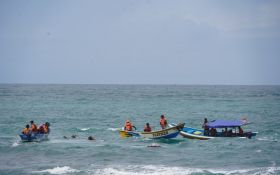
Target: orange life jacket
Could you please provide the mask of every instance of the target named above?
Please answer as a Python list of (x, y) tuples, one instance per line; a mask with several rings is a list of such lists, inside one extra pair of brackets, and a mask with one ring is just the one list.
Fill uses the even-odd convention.
[(132, 131), (132, 123), (130, 122), (126, 122), (125, 126), (125, 130), (130, 131)]
[(24, 128), (22, 132), (23, 134), (28, 135), (30, 133), (30, 129), (28, 128)]
[(37, 130), (38, 130), (36, 125), (33, 123), (31, 126), (32, 133), (33, 132), (37, 132)]

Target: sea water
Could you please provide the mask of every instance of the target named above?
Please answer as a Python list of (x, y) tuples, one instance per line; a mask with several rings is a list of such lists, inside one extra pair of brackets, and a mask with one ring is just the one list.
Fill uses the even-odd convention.
[[(15, 85), (2, 85), (0, 87), (0, 174), (92, 174), (111, 175), (118, 174), (122, 175), (157, 174), (163, 175), (212, 174), (280, 174), (280, 86), (194, 86), (172, 85)], [(243, 138), (217, 138), (205, 141), (184, 139), (180, 136), (174, 139), (153, 141), (148, 139), (136, 138), (120, 138), (118, 128), (122, 127), (126, 119), (131, 120), (138, 130), (142, 131), (146, 122), (149, 122), (153, 130), (159, 129), (160, 114), (165, 114), (169, 123), (185, 122), (187, 126), (200, 128), (205, 117), (209, 120), (220, 119), (238, 120), (245, 117), (251, 124), (244, 127), (244, 131), (255, 131), (259, 132), (257, 136), (251, 139)], [(30, 120), (34, 120), (37, 126), (47, 121), (51, 123), (51, 131), (48, 141), (37, 143), (22, 143), (18, 135), (24, 127)], [(96, 139), (92, 141), (87, 140), (88, 136), (92, 136)], [(148, 147), (155, 142), (159, 147)], [(77, 134), (76, 138), (70, 137)]]

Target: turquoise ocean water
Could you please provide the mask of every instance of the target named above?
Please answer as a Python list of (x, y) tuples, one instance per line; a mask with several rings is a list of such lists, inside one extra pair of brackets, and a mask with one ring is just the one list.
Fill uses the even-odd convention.
[[(208, 174), (280, 174), (280, 86), (200, 86), (154, 85), (0, 85), (0, 174), (98, 174), (111, 175), (118, 174), (122, 175), (155, 174), (165, 175)], [(123, 125), (126, 119), (130, 119), (139, 130), (143, 129), (145, 123), (149, 122), (154, 129), (159, 128), (160, 114), (165, 114), (169, 123), (185, 122), (189, 126), (201, 128), (202, 121), (206, 116), (209, 120), (220, 119), (239, 119), (245, 116), (252, 124), (243, 128), (248, 131), (259, 131), (258, 136), (252, 139), (236, 138), (219, 138), (207, 141), (191, 140), (185, 139), (179, 136), (172, 140), (161, 140), (156, 142), (162, 147), (156, 148), (146, 147), (154, 141), (140, 138), (133, 138), (121, 139), (116, 129)], [(37, 143), (21, 143), (18, 134), (30, 120), (34, 120), (38, 125), (46, 121), (51, 122), (51, 133), (48, 141)], [(63, 136), (70, 136), (77, 135), (77, 139), (64, 139)], [(91, 142), (86, 139), (91, 135), (97, 139)]]

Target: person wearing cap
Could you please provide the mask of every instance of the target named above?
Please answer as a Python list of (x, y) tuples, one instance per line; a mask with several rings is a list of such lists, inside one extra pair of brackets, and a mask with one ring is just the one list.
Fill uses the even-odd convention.
[(162, 129), (165, 129), (167, 126), (167, 121), (164, 115), (161, 115), (161, 117), (160, 124)]
[(149, 124), (150, 123), (146, 123), (144, 130), (144, 132), (151, 132), (152, 130)]
[(38, 129), (35, 123), (33, 122), (35, 121), (30, 121), (31, 127), (31, 131), (35, 133), (39, 130)]
[(27, 127), (22, 130), (22, 134), (26, 135), (30, 135), (31, 133), (30, 126), (28, 124), (25, 126)]

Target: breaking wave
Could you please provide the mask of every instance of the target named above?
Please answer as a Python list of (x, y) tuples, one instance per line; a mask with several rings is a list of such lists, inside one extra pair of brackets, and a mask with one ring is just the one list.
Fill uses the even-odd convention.
[(57, 167), (49, 169), (39, 171), (35, 171), (32, 173), (42, 173), (57, 174), (76, 173), (81, 171), (72, 168), (68, 166), (64, 166), (62, 167)]
[(235, 170), (213, 169), (189, 168), (177, 167), (168, 167), (160, 165), (146, 165), (142, 166), (124, 166), (106, 167), (101, 169), (97, 169), (93, 174), (106, 175), (193, 175), (191, 174), (199, 175), (203, 175), (207, 174), (212, 175), (212, 174), (231, 175), (263, 175), (270, 175), (280, 173), (280, 167), (269, 167), (259, 168), (247, 169)]

